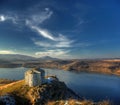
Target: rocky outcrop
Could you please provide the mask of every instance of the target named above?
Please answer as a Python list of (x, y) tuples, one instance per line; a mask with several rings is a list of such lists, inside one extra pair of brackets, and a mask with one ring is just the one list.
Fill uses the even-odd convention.
[[(13, 101), (9, 101), (14, 98), (16, 105), (44, 105), (50, 101), (64, 100), (73, 99), (79, 99), (81, 98), (70, 89), (66, 86), (64, 82), (61, 82), (58, 80), (51, 81), (50, 83), (46, 83), (40, 86), (32, 87), (30, 87), (26, 85), (25, 84), (24, 80), (21, 80), (21, 81), (10, 83), (12, 84), (5, 85), (1, 87), (4, 87), (0, 89), (0, 105), (9, 105), (9, 104), (4, 104), (7, 102), (11, 102)], [(9, 94), (9, 98), (8, 95), (5, 94)], [(10, 105), (14, 105), (15, 104), (11, 104)], [(8, 100), (4, 100), (7, 99), (8, 99)], [(12, 99), (11, 97), (12, 95)]]
[(42, 86), (30, 87), (26, 85), (25, 84), (24, 80), (22, 80), (17, 82), (9, 84), (8, 85), (6, 88), (2, 88), (0, 91), (0, 105), (112, 105), (108, 102), (110, 101), (106, 101), (94, 103), (93, 101), (86, 100), (79, 97), (79, 96), (66, 86), (64, 82), (61, 82), (57, 80), (51, 82), (51, 83), (40, 85)]
[(13, 97), (9, 95), (3, 95), (5, 96), (0, 96), (0, 105), (16, 105), (16, 103), (14, 97)]
[(41, 85), (43, 86), (38, 86), (30, 89), (29, 93), (28, 94), (28, 95), (30, 98), (32, 104), (35, 105), (43, 105), (49, 101), (63, 100), (72, 99), (80, 99), (80, 97), (67, 87), (64, 83), (65, 82), (61, 82), (55, 81), (51, 83), (46, 85), (47, 84)]

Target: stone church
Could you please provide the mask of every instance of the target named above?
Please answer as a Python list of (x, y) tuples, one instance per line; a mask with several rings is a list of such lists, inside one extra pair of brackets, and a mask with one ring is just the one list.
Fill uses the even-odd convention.
[(45, 71), (43, 69), (39, 68), (35, 68), (30, 70), (29, 70), (25, 72), (25, 84), (31, 87), (35, 86), (39, 86), (45, 82)]

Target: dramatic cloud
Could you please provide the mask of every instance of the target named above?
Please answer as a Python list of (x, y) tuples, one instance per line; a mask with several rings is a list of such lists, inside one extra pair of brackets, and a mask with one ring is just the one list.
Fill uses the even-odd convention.
[[(38, 35), (44, 37), (45, 39), (44, 41), (36, 39), (32, 39), (32, 40), (34, 43), (36, 45), (44, 48), (51, 49), (51, 50), (44, 51), (40, 52), (36, 52), (35, 55), (38, 56), (46, 56), (61, 57), (66, 57), (70, 54), (67, 53), (71, 52), (62, 48), (65, 48), (72, 47), (72, 43), (75, 41), (71, 40), (64, 35), (60, 34), (59, 33), (54, 35), (54, 33), (40, 27), (41, 24), (52, 16), (53, 12), (52, 11), (51, 12), (49, 8), (45, 8), (45, 11), (37, 15), (32, 15), (32, 17), (31, 18), (26, 20), (26, 25), (28, 26), (34, 31), (38, 33)], [(62, 49), (59, 49), (60, 48)]]
[[(80, 58), (96, 58), (103, 57), (101, 58), (108, 57), (120, 57), (120, 48), (119, 44), (120, 40), (119, 30), (120, 24), (119, 25), (120, 15), (119, 11), (120, 9), (119, 4), (115, 1), (119, 0), (109, 0), (109, 2), (106, 0), (84, 0), (88, 2), (83, 2), (83, 0), (72, 0), (73, 2), (68, 2), (68, 0), (1, 0), (0, 3), (0, 46), (1, 50), (8, 49), (16, 52), (16, 53), (20, 52), (22, 54), (29, 54), (34, 56), (36, 52), (36, 54), (42, 56), (43, 53), (48, 54), (45, 52), (50, 52), (51, 56), (53, 51), (56, 57), (62, 52), (63, 56), (69, 54), (73, 57)], [(9, 51), (1, 51), (0, 53), (14, 53)], [(107, 42), (102, 42), (99, 40), (111, 40)], [(41, 55), (40, 51), (43, 51)], [(71, 4), (72, 3), (72, 7)]]
[[(33, 43), (38, 46), (43, 48), (52, 49), (50, 50), (49, 50), (41, 52), (36, 52), (35, 55), (38, 56), (53, 56), (58, 57), (63, 56), (61, 57), (67, 56), (70, 51), (64, 49), (67, 48), (72, 47), (72, 43), (75, 41), (69, 39), (69, 38), (64, 35), (59, 33), (55, 33), (50, 31), (47, 29), (45, 29), (41, 28), (41, 26), (44, 22), (45, 21), (51, 18), (51, 17), (53, 13), (54, 12), (49, 9), (50, 8), (45, 8), (44, 11), (41, 11), (36, 13), (32, 13), (32, 14), (27, 16), (24, 18), (20, 18), (19, 16), (13, 15), (14, 16), (10, 15), (0, 15), (0, 21), (3, 22), (9, 20), (13, 22), (14, 23), (18, 23), (16, 22), (20, 23), (21, 21), (22, 20), (27, 27), (28, 27), (33, 31), (37, 33), (38, 33), (39, 37), (43, 37), (44, 39), (44, 41), (40, 40), (34, 38), (34, 41), (32, 38)], [(1, 51), (1, 53), (8, 54), (14, 53), (10, 51)], [(55, 49), (57, 50), (54, 50)]]
[[(71, 47), (71, 44), (74, 42), (63, 35), (62, 34), (58, 34), (60, 33), (54, 35), (46, 29), (42, 29), (40, 26), (41, 24), (52, 16), (53, 12), (53, 10), (52, 12), (49, 8), (45, 8), (44, 11), (38, 12), (40, 13), (35, 13), (26, 17), (25, 19), (24, 17), (25, 25), (27, 26), (33, 31), (37, 32), (39, 36), (41, 36), (45, 38), (47, 39), (45, 40), (52, 40), (48, 42), (44, 40), (44, 42), (41, 42), (41, 40), (37, 41), (39, 40), (35, 41), (37, 40), (32, 41), (35, 42), (33, 43), (39, 46), (46, 47), (60, 47), (58, 48), (67, 47)], [(15, 15), (11, 16), (12, 15), (1, 15), (0, 17), (0, 21), (3, 21), (10, 20), (14, 23), (18, 22), (17, 21), (17, 20), (21, 20), (21, 18)]]
[(15, 54), (15, 52), (7, 50), (0, 50), (0, 54)]

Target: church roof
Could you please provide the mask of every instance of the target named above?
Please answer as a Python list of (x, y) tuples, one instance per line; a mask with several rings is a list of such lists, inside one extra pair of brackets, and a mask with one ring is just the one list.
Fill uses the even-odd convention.
[(43, 69), (39, 68), (35, 68), (31, 69), (25, 72), (28, 73), (32, 74), (37, 73), (44, 73), (45, 71)]

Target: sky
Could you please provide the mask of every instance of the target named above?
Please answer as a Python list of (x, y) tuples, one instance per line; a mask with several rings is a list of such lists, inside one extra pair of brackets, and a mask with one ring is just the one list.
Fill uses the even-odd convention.
[(68, 58), (66, 59), (77, 58), (81, 59), (90, 58), (116, 58), (120, 57), (120, 0), (0, 0), (0, 54), (19, 54), (28, 55), (36, 57), (48, 56), (60, 58)]

